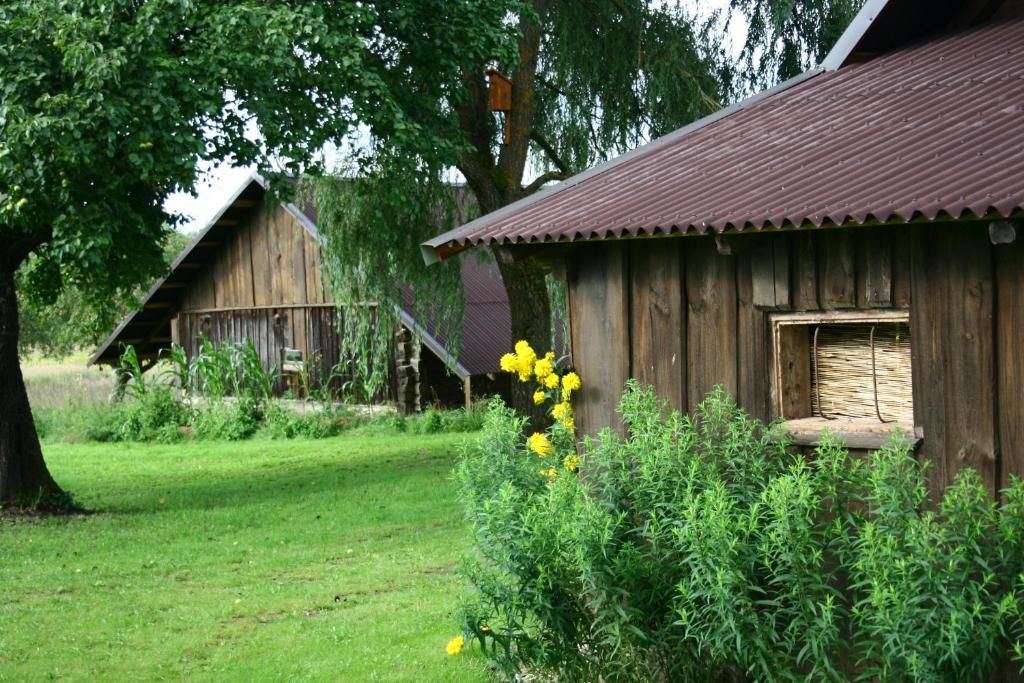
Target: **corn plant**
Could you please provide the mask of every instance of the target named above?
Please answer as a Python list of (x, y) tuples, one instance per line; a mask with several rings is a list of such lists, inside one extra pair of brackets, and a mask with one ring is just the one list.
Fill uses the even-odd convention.
[(185, 397), (190, 396), (194, 389), (194, 379), (193, 366), (188, 359), (186, 351), (180, 344), (173, 344), (164, 356), (167, 366), (163, 373), (163, 378), (178, 386)]
[(112, 400), (121, 400), (127, 392), (136, 398), (140, 398), (145, 395), (147, 389), (145, 376), (134, 346), (129, 344), (124, 347), (119, 359), (119, 363), (115, 370), (116, 381), (112, 396)]

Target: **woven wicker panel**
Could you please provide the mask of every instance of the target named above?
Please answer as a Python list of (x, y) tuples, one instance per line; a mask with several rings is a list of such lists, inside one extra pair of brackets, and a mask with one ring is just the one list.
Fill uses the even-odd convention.
[[(881, 323), (875, 324), (835, 323), (809, 327), (811, 355), (811, 399), (813, 416), (830, 417), (873, 418), (913, 425), (910, 330), (906, 323)], [(813, 337), (817, 326), (816, 345)]]

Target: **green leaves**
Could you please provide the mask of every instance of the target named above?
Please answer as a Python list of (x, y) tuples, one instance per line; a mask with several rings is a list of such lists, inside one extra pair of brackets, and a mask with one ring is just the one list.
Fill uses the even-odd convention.
[(171, 218), (162, 213), (163, 198), (175, 189), (192, 190), (196, 178), (196, 159), (229, 159), (238, 164), (257, 164), (267, 171), (276, 157), (286, 170), (298, 171), (313, 161), (324, 142), (342, 137), (353, 120), (353, 107), (366, 105), (358, 93), (373, 82), (362, 67), (362, 41), (358, 32), (366, 10), (360, 5), (339, 4), (328, 11), (321, 3), (241, 1), (156, 2), (61, 0), (17, 0), (0, 6), (0, 195), (0, 234), (25, 234), (38, 258), (53, 262), (54, 283), (75, 282), (85, 289), (107, 294), (124, 290), (161, 269), (159, 243)]
[(731, 0), (730, 7), (747, 18), (747, 33), (742, 55), (746, 63), (746, 79), (756, 90), (795, 76), (807, 69), (821, 63), (863, 4), (863, 0)]
[(714, 680), (748, 678), (767, 681), (846, 680), (981, 681), (1016, 648), (1019, 658), (1024, 630), (1023, 482), (1015, 480), (999, 506), (971, 470), (965, 470), (937, 504), (928, 498), (921, 468), (902, 438), (868, 458), (852, 457), (830, 436), (808, 458), (787, 449), (781, 432), (750, 419), (720, 388), (707, 397), (691, 419), (668, 411), (649, 389), (630, 382), (620, 408), (630, 432), (625, 439), (608, 430), (586, 448), (581, 478), (563, 477), (545, 491), (514, 474), (523, 463), (518, 440), (522, 425), (503, 407), (492, 407), (482, 441), (466, 451), (458, 469), (462, 500), (472, 527), (478, 554), (467, 575), (479, 593), (472, 599), (474, 619), (511, 634), (512, 645), (491, 651), (506, 671), (552, 672), (565, 680)]

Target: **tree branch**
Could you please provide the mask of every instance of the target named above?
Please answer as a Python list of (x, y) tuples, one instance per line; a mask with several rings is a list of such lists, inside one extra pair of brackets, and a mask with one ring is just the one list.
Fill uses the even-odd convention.
[(572, 170), (568, 164), (563, 160), (552, 145), (548, 142), (544, 136), (534, 129), (531, 131), (530, 138), (533, 141), (542, 149), (552, 163), (564, 174), (571, 174)]
[(567, 173), (553, 171), (542, 174), (522, 190), (522, 195), (526, 196), (535, 192), (548, 182), (564, 180), (571, 176)]
[(533, 125), (539, 52), (543, 32), (541, 23), (547, 11), (549, 0), (532, 0), (535, 14), (541, 21), (535, 22), (524, 14), (521, 15), (520, 34), (517, 47), (519, 62), (511, 74), (513, 84), (511, 109), (506, 124), (510, 133), (510, 143), (502, 145), (497, 165), (498, 181), (504, 185), (505, 203), (514, 202), (524, 172), (529, 146), (529, 138)]

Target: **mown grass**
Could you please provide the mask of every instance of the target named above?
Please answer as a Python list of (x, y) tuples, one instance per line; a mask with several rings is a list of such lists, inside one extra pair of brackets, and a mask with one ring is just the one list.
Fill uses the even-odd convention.
[(395, 681), (487, 681), (484, 659), (474, 651), (450, 658), (443, 648), (458, 626), (451, 612), (461, 581), (452, 571), (469, 543), (448, 477), (458, 442), (472, 435), (383, 435), (350, 435), (318, 441), (201, 443), (161, 446), (134, 444), (45, 444), (44, 453), (57, 480), (96, 514), (68, 519), (0, 519), (0, 681), (84, 680)]

